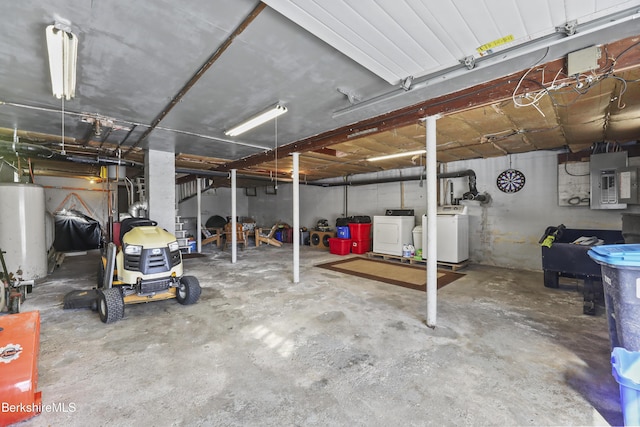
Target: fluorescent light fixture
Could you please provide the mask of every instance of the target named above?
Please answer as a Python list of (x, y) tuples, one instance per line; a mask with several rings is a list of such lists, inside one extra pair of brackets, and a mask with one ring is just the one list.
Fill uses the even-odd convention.
[(418, 150), (393, 154), (369, 158), (365, 160), (370, 161), (378, 161), (391, 159), (396, 158), (411, 156), (415, 155), (424, 154), (426, 153), (426, 150), (422, 149), (423, 150)]
[(50, 71), (53, 95), (60, 100), (63, 96), (67, 101), (75, 96), (77, 55), (78, 39), (74, 34), (61, 28), (57, 23), (56, 25), (50, 25), (46, 27), (46, 38), (48, 51)]
[(237, 136), (266, 122), (275, 118), (287, 112), (287, 108), (279, 104), (275, 104), (275, 105), (230, 129), (224, 132), (226, 136)]

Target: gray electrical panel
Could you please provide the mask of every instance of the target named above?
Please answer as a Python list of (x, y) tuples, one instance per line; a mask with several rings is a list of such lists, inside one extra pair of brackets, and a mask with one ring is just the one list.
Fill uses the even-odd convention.
[(590, 174), (591, 196), (590, 205), (591, 209), (624, 209), (628, 206), (620, 199), (618, 172), (627, 167), (627, 151), (595, 154), (590, 156)]

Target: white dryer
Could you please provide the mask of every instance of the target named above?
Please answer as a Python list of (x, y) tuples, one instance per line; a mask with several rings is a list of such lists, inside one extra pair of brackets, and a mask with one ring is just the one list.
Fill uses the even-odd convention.
[(401, 256), (403, 255), (402, 250), (404, 245), (411, 244), (412, 240), (412, 233), (415, 223), (415, 216), (400, 216), (387, 215), (383, 216), (373, 216), (373, 252), (378, 253)]
[[(454, 263), (459, 263), (469, 258), (469, 217), (467, 213), (467, 206), (461, 205), (445, 205), (438, 207), (437, 213), (437, 260), (441, 262)], [(427, 215), (422, 215), (422, 253), (423, 259), (427, 259)]]

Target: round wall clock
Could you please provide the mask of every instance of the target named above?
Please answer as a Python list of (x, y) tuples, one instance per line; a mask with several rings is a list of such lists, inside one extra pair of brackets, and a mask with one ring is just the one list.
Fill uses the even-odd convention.
[(520, 191), (524, 187), (525, 181), (525, 177), (523, 173), (517, 170), (513, 169), (507, 169), (498, 175), (496, 183), (500, 190), (506, 193), (514, 193)]

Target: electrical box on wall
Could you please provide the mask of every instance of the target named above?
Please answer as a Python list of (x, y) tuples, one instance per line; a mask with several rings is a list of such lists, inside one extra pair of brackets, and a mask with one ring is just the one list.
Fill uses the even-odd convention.
[(618, 199), (621, 203), (634, 204), (638, 203), (638, 167), (627, 167), (618, 169), (617, 175), (618, 189)]
[(571, 76), (576, 75), (594, 70), (598, 68), (598, 60), (601, 56), (600, 48), (596, 46), (592, 46), (581, 50), (569, 53), (567, 57), (567, 75)]
[(619, 199), (620, 194), (619, 190), (618, 171), (627, 167), (627, 151), (597, 154), (590, 155), (590, 176), (591, 196), (590, 205), (591, 209), (624, 209), (628, 206)]

